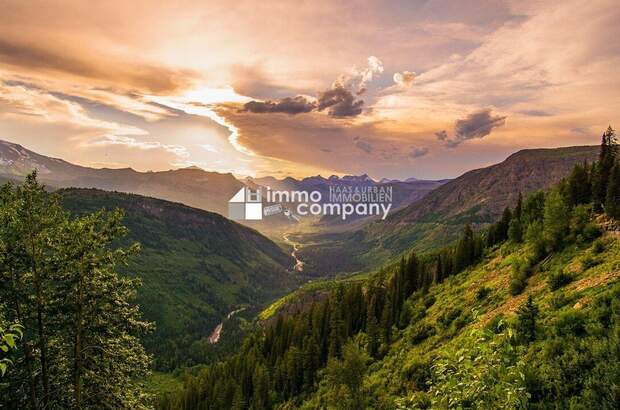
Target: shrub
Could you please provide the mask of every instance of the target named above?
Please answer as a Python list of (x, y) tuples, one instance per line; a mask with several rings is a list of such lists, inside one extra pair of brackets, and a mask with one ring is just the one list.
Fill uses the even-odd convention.
[(504, 331), (506, 326), (506, 319), (503, 314), (500, 313), (492, 318), (487, 324), (485, 327), (488, 331), (495, 333), (493, 334), (498, 334)]
[(403, 370), (403, 374), (406, 379), (410, 381), (414, 384), (416, 390), (421, 391), (427, 391), (429, 387), (429, 383), (431, 376), (431, 365), (430, 361), (420, 359), (416, 357), (411, 363), (407, 364)]
[(593, 243), (592, 247), (592, 251), (594, 254), (598, 254), (602, 253), (605, 249), (605, 244), (603, 240), (599, 239), (598, 239)]
[(554, 291), (563, 287), (570, 283), (574, 279), (571, 275), (566, 273), (562, 270), (560, 270), (550, 274), (547, 281), (550, 289)]
[(477, 290), (476, 295), (476, 299), (477, 301), (481, 301), (487, 298), (488, 295), (490, 294), (491, 290), (489, 287), (483, 286)]
[(429, 337), (435, 334), (435, 328), (427, 323), (425, 322), (419, 322), (412, 328), (411, 338), (410, 340), (413, 346), (420, 343)]
[(565, 306), (570, 303), (572, 299), (566, 296), (567, 295), (563, 292), (558, 292), (554, 294), (553, 294), (550, 299), (549, 304), (551, 308), (556, 310), (561, 308)]
[(471, 323), (473, 320), (472, 316), (470, 312), (467, 312), (462, 314), (453, 322), (455, 330), (459, 330), (469, 323)]
[(586, 333), (586, 326), (585, 328), (586, 317), (583, 312), (572, 309), (567, 311), (560, 313), (554, 323), (554, 330), (557, 336), (568, 336), (572, 335), (577, 336), (584, 336)]
[(513, 277), (510, 282), (509, 289), (510, 295), (514, 296), (518, 295), (523, 292), (527, 284), (527, 278), (526, 278), (522, 276), (516, 276), (518, 277)]
[(444, 327), (447, 328), (455, 319), (461, 315), (462, 310), (459, 308), (454, 308), (444, 313), (438, 318), (438, 322)]
[(581, 264), (582, 270), (584, 271), (601, 263), (601, 261), (600, 260), (589, 255), (588, 255), (582, 259)]
[(430, 295), (430, 294), (426, 296), (425, 297), (423, 302), (426, 309), (430, 308), (434, 304), (436, 300), (434, 295)]

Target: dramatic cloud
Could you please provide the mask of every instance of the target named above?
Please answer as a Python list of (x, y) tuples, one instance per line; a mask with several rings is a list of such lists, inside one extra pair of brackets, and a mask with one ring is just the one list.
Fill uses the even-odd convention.
[(350, 117), (359, 115), (362, 112), (363, 100), (357, 100), (350, 90), (346, 89), (340, 84), (335, 84), (332, 88), (319, 94), (318, 101), (318, 110), (321, 111), (328, 109), (328, 114), (333, 117)]
[(410, 88), (413, 84), (414, 81), (416, 77), (416, 72), (404, 71), (402, 73), (398, 72), (393, 75), (393, 79), (395, 83), (399, 86), (403, 88)]
[(318, 93), (318, 97), (316, 102), (303, 96), (287, 97), (276, 100), (252, 101), (246, 103), (242, 111), (256, 113), (285, 113), (293, 115), (310, 112), (314, 110), (321, 111), (327, 110), (328, 115), (336, 118), (353, 117), (361, 114), (364, 101), (356, 98), (367, 91), (368, 84), (378, 75), (384, 71), (383, 62), (375, 56), (369, 56), (367, 62), (367, 66), (363, 68), (354, 67), (346, 74), (341, 74), (329, 89)]
[(427, 153), (428, 155), (429, 149), (426, 147), (414, 147), (411, 151), (409, 155), (412, 158), (418, 158), (426, 155)]
[(465, 119), (460, 119), (455, 122), (455, 136), (450, 138), (445, 130), (435, 133), (438, 140), (445, 142), (446, 146), (453, 148), (465, 141), (472, 139), (480, 139), (490, 134), (493, 129), (505, 124), (506, 116), (493, 116), (490, 109), (485, 109), (468, 115)]
[[(529, 147), (594, 144), (607, 124), (614, 121), (620, 101), (620, 30), (617, 0), (542, 2), (534, 0), (453, 2), (448, 9), (442, 1), (413, 1), (393, 8), (381, 2), (364, 2), (364, 7), (351, 8), (350, 3), (321, 0), (305, 4), (267, 0), (258, 8), (249, 0), (239, 0), (234, 7), (222, 7), (214, 2), (186, 0), (180, 8), (171, 3), (151, 8), (146, 0), (93, 2), (65, 0), (62, 7), (48, 0), (33, 2), (5, 0), (0, 15), (0, 138), (19, 142), (35, 150), (82, 164), (111, 164), (145, 170), (162, 170), (183, 163), (226, 172), (295, 175), (367, 172), (380, 177), (453, 177), (464, 171), (500, 160), (516, 150)], [(466, 116), (492, 106), (496, 112), (475, 119)], [(461, 143), (473, 138), (484, 138), (484, 143)], [(175, 146), (185, 147), (190, 156), (185, 158)], [(556, 44), (571, 44), (569, 54)], [(459, 148), (437, 152), (445, 145)], [(365, 140), (352, 141), (357, 134)], [(86, 142), (103, 142), (85, 147)]]
[(284, 113), (293, 115), (301, 113), (306, 113), (314, 110), (317, 106), (315, 102), (309, 100), (302, 96), (297, 96), (295, 97), (286, 97), (282, 99), (274, 101), (268, 100), (263, 102), (257, 101), (251, 101), (245, 104), (243, 110), (244, 111), (255, 113)]

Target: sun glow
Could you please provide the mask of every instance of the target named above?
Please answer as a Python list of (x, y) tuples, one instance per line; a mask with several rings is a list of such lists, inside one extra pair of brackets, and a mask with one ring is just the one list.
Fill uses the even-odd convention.
[(229, 130), (228, 142), (238, 151), (243, 154), (251, 156), (256, 156), (254, 152), (241, 145), (238, 141), (239, 137), (239, 129), (215, 111), (216, 107), (224, 105), (228, 103), (244, 103), (250, 101), (251, 98), (238, 94), (231, 86), (221, 88), (201, 87), (189, 90), (178, 96), (162, 96), (148, 95), (143, 98), (153, 102), (193, 115), (197, 115), (207, 117), (222, 126)]

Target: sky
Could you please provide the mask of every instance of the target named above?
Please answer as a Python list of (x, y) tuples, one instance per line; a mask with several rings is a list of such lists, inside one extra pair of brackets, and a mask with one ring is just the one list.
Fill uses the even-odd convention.
[(258, 1), (111, 1), (101, 2), (0, 0), (0, 138), (39, 152), (85, 166), (163, 170), (192, 166), (243, 176), (289, 176), (367, 174), (375, 178), (447, 178), (500, 161), (522, 148), (597, 144), (606, 126), (620, 124), (620, 10), (616, 0), (516, 1)]

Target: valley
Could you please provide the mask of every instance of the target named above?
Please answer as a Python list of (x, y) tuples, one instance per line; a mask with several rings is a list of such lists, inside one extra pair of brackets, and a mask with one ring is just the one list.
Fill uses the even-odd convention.
[[(212, 409), (226, 408), (239, 395), (254, 408), (274, 408), (275, 404), (303, 408), (432, 408), (444, 406), (444, 400), (509, 400), (500, 392), (480, 397), (463, 392), (444, 392), (454, 383), (470, 383), (473, 390), (489, 387), (474, 384), (472, 374), (441, 373), (440, 366), (458, 367), (453, 352), (468, 348), (467, 371), (486, 371), (479, 366), (494, 366), (494, 345), (513, 346), (533, 358), (520, 362), (513, 354), (500, 357), (510, 367), (492, 377), (506, 384), (506, 392), (521, 402), (546, 399), (522, 396), (523, 388), (536, 393), (530, 382), (550, 387), (555, 382), (544, 376), (515, 380), (511, 369), (521, 366), (535, 369), (536, 348), (552, 343), (554, 332), (565, 332), (570, 337), (583, 337), (562, 328), (564, 320), (581, 320), (582, 326), (601, 326), (584, 312), (600, 312), (616, 295), (620, 269), (617, 224), (605, 212), (595, 211), (597, 186), (592, 165), (599, 157), (600, 146), (519, 151), (495, 166), (474, 170), (447, 182), (411, 181), (428, 189), (408, 196), (386, 220), (360, 218), (344, 223), (325, 217), (305, 218), (296, 223), (236, 223), (217, 213), (158, 198), (97, 188), (98, 183), (80, 181), (77, 187), (48, 187), (73, 218), (87, 218), (102, 210), (121, 210), (128, 235), (114, 240), (114, 248), (127, 249), (139, 242), (140, 251), (117, 268), (123, 278), (139, 280), (134, 306), (153, 327), (139, 337), (147, 354), (152, 355), (154, 375), (142, 379), (154, 395), (151, 402), (157, 409), (197, 408), (206, 396)], [(378, 184), (366, 176), (251, 181), (296, 186), (311, 184), (304, 189), (327, 189), (334, 184)], [(506, 336), (509, 329), (524, 338), (521, 315), (528, 303), (547, 310), (536, 322), (547, 331), (527, 342)], [(4, 155), (3, 165), (21, 165), (3, 170), (5, 180), (18, 181), (24, 161)], [(49, 177), (54, 162), (10, 145), (10, 149), (45, 166)], [(611, 346), (609, 335), (586, 331), (586, 340)], [(580, 397), (588, 390), (584, 386), (557, 398)], [(355, 386), (340, 373), (353, 371), (361, 377)], [(488, 340), (490, 350), (476, 350), (472, 340)], [(159, 182), (145, 183), (140, 192), (157, 191)], [(584, 372), (612, 372), (616, 370), (587, 368)], [(608, 213), (614, 207), (599, 197)], [(615, 317), (602, 324), (616, 327)], [(67, 180), (48, 178), (62, 186)], [(199, 176), (201, 170), (186, 170)]]
[(0, 0), (0, 410), (620, 410), (620, 140), (616, 129), (620, 105), (620, 9), (618, 0), (472, 0), (250, 1), (184, 0), (29, 1)]

